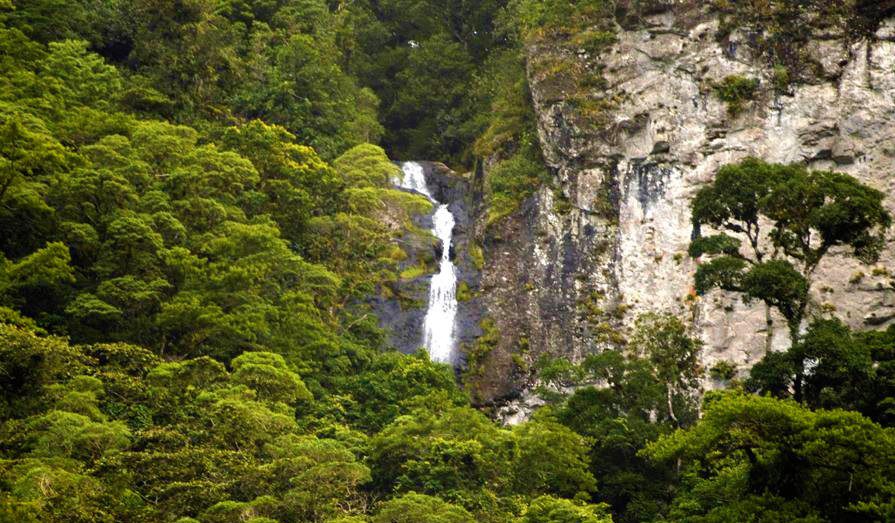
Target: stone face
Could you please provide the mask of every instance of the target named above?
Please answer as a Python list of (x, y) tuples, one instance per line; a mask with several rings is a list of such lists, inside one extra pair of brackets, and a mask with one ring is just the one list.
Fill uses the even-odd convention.
[[(738, 295), (718, 291), (698, 298), (692, 290), (696, 262), (685, 255), (693, 233), (689, 207), (692, 197), (723, 165), (754, 156), (773, 162), (805, 162), (810, 168), (843, 171), (888, 194), (886, 205), (895, 212), (895, 21), (887, 20), (874, 38), (849, 43), (826, 36), (811, 43), (806, 53), (822, 72), (814, 82), (792, 86), (785, 96), (774, 91), (772, 73), (736, 32), (721, 44), (716, 38), (719, 22), (709, 16), (683, 24), (668, 12), (647, 19), (643, 29), (622, 30), (615, 45), (598, 58), (607, 87), (599, 93), (608, 108), (593, 123), (584, 122), (564, 81), (540, 74), (534, 64), (559, 56), (568, 61), (567, 51), (543, 43), (529, 47), (529, 76), (544, 156), (555, 175), (555, 187), (543, 187), (514, 215), (478, 233), (484, 243), (486, 264), (482, 276), (485, 314), (494, 319), (503, 337), (488, 359), (482, 390), (485, 401), (513, 397), (532, 385), (526, 368), (545, 352), (575, 358), (613, 346), (613, 334), (629, 328), (639, 313), (668, 310), (690, 321), (705, 342), (704, 365), (727, 360), (746, 370), (770, 348), (783, 349), (789, 344), (784, 321), (765, 310), (762, 304), (744, 304)], [(812, 289), (814, 313), (834, 314), (856, 328), (882, 328), (895, 321), (892, 242), (877, 265), (868, 268), (840, 252), (830, 253), (817, 271)], [(761, 81), (757, 95), (734, 117), (710, 86), (733, 74)], [(573, 204), (564, 215), (553, 205), (557, 189)]]

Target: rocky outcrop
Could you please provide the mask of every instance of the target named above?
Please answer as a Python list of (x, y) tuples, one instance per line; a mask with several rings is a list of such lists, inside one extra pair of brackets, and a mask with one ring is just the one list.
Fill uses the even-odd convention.
[[(485, 369), (476, 384), (482, 402), (514, 397), (531, 384), (526, 367), (546, 352), (576, 358), (613, 346), (641, 312), (668, 310), (690, 321), (705, 342), (703, 361), (708, 368), (718, 361), (730, 361), (744, 371), (765, 354), (767, 343), (780, 350), (789, 344), (784, 322), (777, 317), (769, 324), (764, 305), (746, 304), (736, 295), (718, 292), (697, 298), (692, 288), (696, 262), (685, 254), (693, 233), (688, 207), (695, 192), (715, 175), (719, 167), (752, 155), (773, 162), (804, 162), (812, 168), (845, 172), (888, 194), (887, 205), (895, 212), (895, 19), (886, 19), (874, 34), (853, 40), (839, 34), (818, 33), (804, 50), (811, 65), (812, 77), (782, 88), (775, 72), (750, 44), (756, 35), (735, 31), (720, 40), (718, 18), (709, 12), (670, 8), (639, 20), (638, 27), (618, 30), (616, 42), (598, 56), (544, 42), (528, 48), (528, 70), (543, 152), (555, 178), (553, 186), (544, 186), (512, 216), (479, 232), (487, 260), (482, 277), (484, 309), (502, 335), (483, 363)], [(889, 243), (878, 265), (867, 267), (848, 257), (832, 253), (817, 271), (812, 291), (814, 313), (836, 315), (855, 327), (884, 327), (895, 321), (894, 247)], [(717, 96), (713, 87), (730, 76), (759, 80), (757, 92), (737, 113)], [(564, 74), (600, 76), (584, 94)]]

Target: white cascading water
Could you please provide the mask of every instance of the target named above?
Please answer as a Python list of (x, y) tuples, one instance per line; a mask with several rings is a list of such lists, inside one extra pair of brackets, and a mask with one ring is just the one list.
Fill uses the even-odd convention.
[(402, 165), (403, 178), (397, 181), (397, 185), (403, 188), (415, 191), (424, 195), (433, 202), (435, 201), (428, 189), (423, 167), (419, 163), (413, 162), (404, 162)]
[(431, 279), (428, 307), (423, 326), (423, 342), (433, 360), (450, 363), (453, 358), (455, 321), (458, 307), (456, 296), (457, 275), (455, 267), (450, 258), (452, 235), (455, 220), (447, 205), (436, 201), (428, 190), (422, 165), (415, 162), (404, 162), (402, 166), (403, 177), (397, 185), (403, 188), (413, 190), (426, 196), (438, 207), (433, 217), (433, 233), (441, 241), (442, 249), (439, 272)]

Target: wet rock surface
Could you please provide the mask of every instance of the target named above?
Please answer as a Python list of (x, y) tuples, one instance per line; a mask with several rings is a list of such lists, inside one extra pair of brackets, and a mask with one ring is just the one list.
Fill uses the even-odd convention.
[[(374, 310), (380, 319), (380, 326), (389, 333), (389, 344), (404, 353), (416, 352), (423, 344), (423, 325), (427, 307), (430, 280), (437, 266), (432, 262), (432, 270), (415, 278), (397, 283), (397, 292), (375, 298), (373, 302)], [(471, 206), (472, 196), (468, 180), (443, 164), (435, 162), (419, 162), (423, 167), (429, 191), (437, 201), (447, 203), (456, 223), (454, 229), (451, 257), (457, 269), (458, 285), (463, 284), (472, 291), (479, 288), (480, 276), (468, 253), (468, 232), (471, 221)], [(478, 299), (461, 300), (458, 307), (455, 334), (459, 344), (469, 343), (482, 333), (479, 327), (480, 311)], [(441, 257), (442, 249), (440, 243), (431, 238), (426, 241), (405, 237), (404, 246), (409, 256), (402, 264), (402, 268), (416, 266), (421, 259), (437, 260)], [(428, 231), (432, 228), (432, 214), (414, 217), (414, 224), (421, 229)], [(462, 357), (456, 364), (462, 366)]]

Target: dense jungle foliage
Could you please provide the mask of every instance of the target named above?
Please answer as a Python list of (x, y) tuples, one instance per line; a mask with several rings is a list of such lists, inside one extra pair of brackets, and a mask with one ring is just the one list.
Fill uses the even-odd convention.
[[(556, 359), (540, 364), (546, 404), (525, 424), (504, 428), (471, 406), (451, 367), (390, 350), (365, 299), (396, 282), (404, 235), (420, 234), (410, 216), (430, 210), (427, 199), (391, 189), (395, 159), (432, 158), (467, 168), (486, 155), (496, 161), (487, 181), (489, 220), (499, 220), (550, 177), (541, 157), (521, 48), (544, 38), (600, 44), (611, 40), (615, 17), (648, 9), (650, 2), (495, 0), (0, 0), (0, 522), (353, 522), (398, 523), (448, 522), (603, 523), (611, 521), (743, 521), (866, 522), (895, 520), (895, 331), (856, 333), (834, 320), (815, 319), (788, 352), (771, 354), (746, 377), (711, 369), (732, 390), (700, 397), (699, 341), (673, 316), (640, 318), (625, 351), (592, 355), (579, 365)], [(823, 190), (848, 191), (862, 201), (830, 241), (866, 252), (871, 228), (889, 224), (874, 192), (827, 172)], [(772, 301), (760, 283), (733, 273), (748, 271), (722, 237), (694, 242), (694, 255), (711, 255), (734, 268), (703, 281)], [(694, 217), (711, 225), (720, 211), (695, 206)], [(780, 273), (799, 290), (811, 271)], [(771, 6), (748, 23), (778, 16), (776, 1)], [(816, 177), (795, 168), (794, 179), (814, 184)], [(732, 166), (751, 175), (774, 166)], [(795, 234), (818, 223), (780, 225)], [(797, 318), (809, 322), (796, 292)], [(842, 1), (842, 9), (863, 9), (864, 4)], [(768, 201), (762, 212), (781, 212)], [(725, 3), (729, 16), (744, 15)]]

